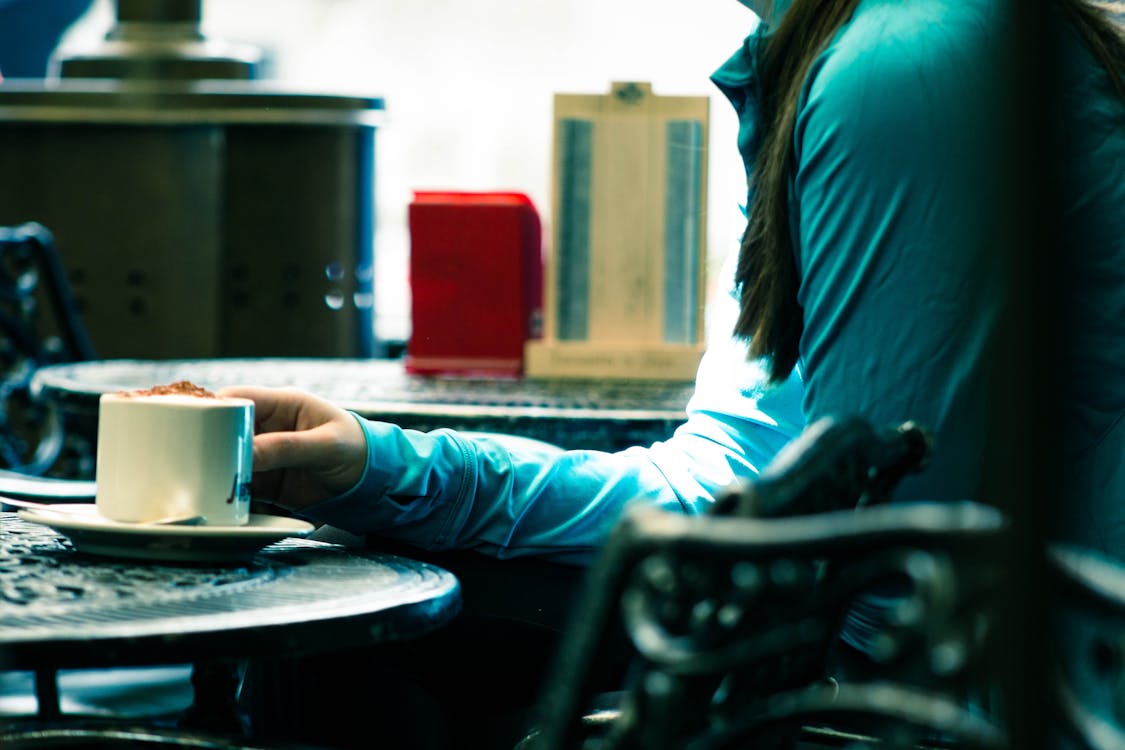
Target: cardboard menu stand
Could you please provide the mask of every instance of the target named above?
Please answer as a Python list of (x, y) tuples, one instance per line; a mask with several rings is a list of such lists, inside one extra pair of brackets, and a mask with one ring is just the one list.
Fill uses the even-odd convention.
[(707, 160), (709, 101), (708, 97), (656, 96), (648, 83), (614, 82), (608, 95), (556, 94), (554, 104), (553, 232), (546, 267), (546, 293), (543, 338), (527, 343), (525, 372), (529, 377), (693, 380), (704, 348), (703, 307), (706, 279)]
[(416, 191), (407, 213), (411, 245), (409, 266), (412, 330), (405, 357), (406, 372), (417, 374), (448, 374), (515, 377), (523, 375), (525, 343), (541, 334), (543, 264), (541, 222), (531, 199), (519, 192), (492, 192)]

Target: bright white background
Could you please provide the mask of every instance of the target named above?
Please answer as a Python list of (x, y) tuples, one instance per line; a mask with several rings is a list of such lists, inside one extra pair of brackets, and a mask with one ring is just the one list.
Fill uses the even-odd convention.
[[(658, 95), (708, 95), (712, 101), (709, 165), (708, 266), (711, 271), (736, 244), (743, 227), (739, 206), (745, 195), (744, 172), (736, 147), (737, 125), (733, 111), (709, 81), (709, 76), (739, 45), (757, 19), (734, 0), (294, 0), (204, 0), (203, 31), (214, 40), (251, 43), (266, 51), (269, 77), (309, 90), (380, 95), (386, 99), (386, 121), (376, 135), (376, 335), (383, 340), (404, 340), (409, 336), (408, 235), (405, 215), (414, 189), (498, 190), (527, 192), (541, 213), (549, 253), (552, 125), (552, 98), (555, 93), (607, 93), (612, 81), (649, 81)], [(61, 50), (94, 46), (114, 23), (112, 1), (99, 0), (63, 39)]]

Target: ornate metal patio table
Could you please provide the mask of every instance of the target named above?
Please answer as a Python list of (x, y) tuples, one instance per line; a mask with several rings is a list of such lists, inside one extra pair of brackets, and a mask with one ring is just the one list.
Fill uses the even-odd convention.
[[(213, 666), (233, 659), (303, 656), (418, 637), (444, 626), (461, 610), (461, 586), (454, 574), (434, 565), (394, 555), (358, 551), (336, 544), (293, 538), (271, 544), (247, 560), (226, 565), (154, 562), (95, 556), (76, 551), (69, 540), (47, 527), (23, 521), (11, 513), (0, 513), (0, 669), (36, 670), (41, 718), (57, 715), (58, 699), (54, 669), (178, 663)], [(196, 682), (197, 706), (201, 686)], [(212, 706), (223, 702), (209, 697)]]

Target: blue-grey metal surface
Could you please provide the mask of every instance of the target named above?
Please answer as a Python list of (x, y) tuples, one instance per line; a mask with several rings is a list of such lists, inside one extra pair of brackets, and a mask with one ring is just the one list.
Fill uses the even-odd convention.
[(149, 387), (185, 379), (210, 389), (236, 384), (301, 387), (367, 417), (393, 422), (411, 429), (428, 430), (441, 427), (511, 434), (545, 440), (565, 448), (613, 450), (665, 440), (686, 417), (686, 405), (694, 389), (692, 382), (678, 381), (471, 378), (467, 377), (426, 377), (407, 374), (402, 360), (317, 358), (197, 359), (193, 360), (107, 360), (43, 367), (34, 375), (31, 387), (34, 397), (61, 406), (73, 425), (94, 437), (99, 396), (105, 392)]
[(12, 513), (0, 513), (0, 669), (119, 666), (127, 664), (165, 664), (219, 658), (315, 654), (418, 636), (448, 623), (460, 610), (460, 587), (455, 575), (439, 567), (393, 555), (358, 552), (339, 545), (292, 538), (269, 546), (245, 563), (229, 565), (159, 563), (91, 556), (76, 552), (68, 540), (47, 527), (23, 521)]

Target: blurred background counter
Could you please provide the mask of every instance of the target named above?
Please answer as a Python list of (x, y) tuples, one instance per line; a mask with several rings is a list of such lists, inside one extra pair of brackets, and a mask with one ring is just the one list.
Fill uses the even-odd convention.
[(384, 105), (380, 96), (297, 89), (257, 78), (259, 58), (256, 48), (212, 41), (201, 32), (201, 0), (117, 0), (115, 23), (97, 47), (57, 59), (58, 76), (36, 79), (7, 77), (0, 87), (0, 162), (5, 166), (0, 188), (0, 226), (35, 221), (52, 231), (77, 305), (99, 357), (366, 356), (377, 354), (373, 333), (374, 136)]

